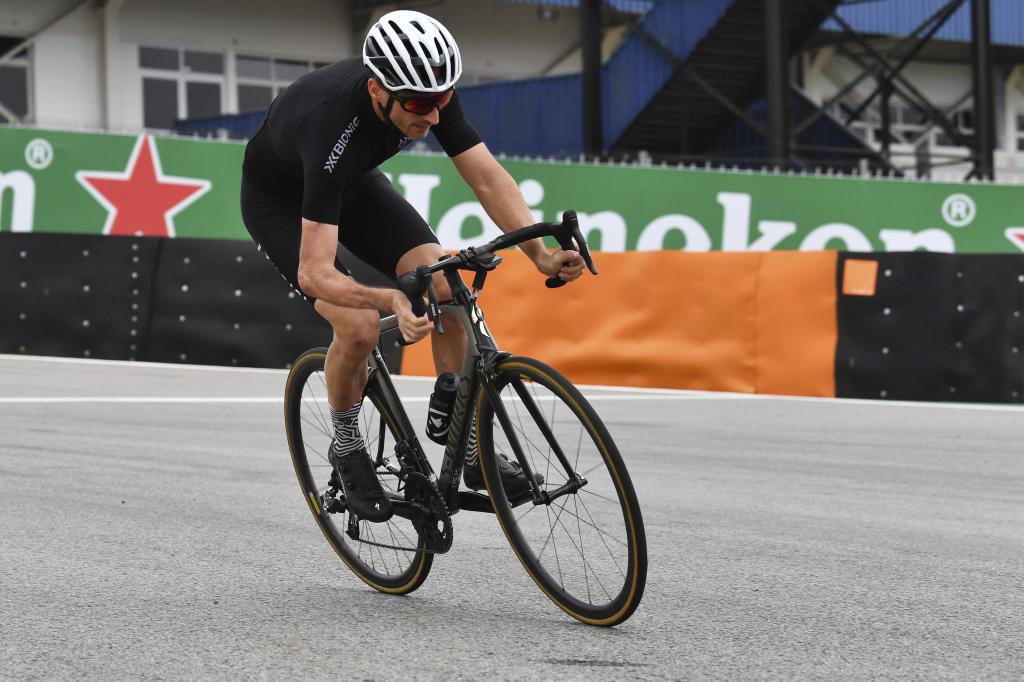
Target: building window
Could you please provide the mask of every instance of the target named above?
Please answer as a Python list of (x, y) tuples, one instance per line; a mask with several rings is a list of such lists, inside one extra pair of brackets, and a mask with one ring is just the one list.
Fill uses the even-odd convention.
[(265, 110), (279, 93), (293, 81), (311, 71), (328, 65), (324, 62), (282, 59), (249, 55), (238, 55), (236, 62), (238, 105), (238, 112), (260, 111)]
[(225, 59), (222, 53), (144, 46), (139, 48), (139, 62), (143, 83), (143, 123), (146, 128), (172, 129), (175, 120), (197, 118), (220, 115), (224, 110), (223, 96), (225, 77)]
[(1016, 128), (1015, 132), (1016, 144), (1016, 150), (1019, 151), (1024, 152), (1024, 112), (1018, 112), (1015, 117), (1016, 121)]
[[(29, 90), (29, 54), (26, 48), (0, 66), (0, 122), (29, 122), (31, 112)], [(0, 37), (0, 54), (5, 53), (22, 41), (20, 38), (12, 38)]]
[[(973, 111), (970, 109), (963, 109), (952, 114), (950, 118), (953, 125), (962, 135), (969, 139), (974, 136), (974, 130)], [(954, 147), (959, 146), (957, 142), (943, 130), (940, 129), (935, 136), (935, 145), (939, 146)]]

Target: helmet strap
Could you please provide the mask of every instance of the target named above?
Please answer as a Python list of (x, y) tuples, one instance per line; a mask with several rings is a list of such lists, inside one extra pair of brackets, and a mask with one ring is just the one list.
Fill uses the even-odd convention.
[(400, 134), (401, 134), (401, 130), (392, 122), (390, 115), (396, 98), (389, 92), (388, 100), (386, 106), (381, 106), (378, 101), (377, 105), (389, 126)]

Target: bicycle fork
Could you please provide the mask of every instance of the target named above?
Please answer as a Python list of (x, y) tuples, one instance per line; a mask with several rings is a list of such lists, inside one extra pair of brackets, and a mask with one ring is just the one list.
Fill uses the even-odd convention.
[[(519, 377), (513, 378), (510, 382), (519, 398), (540, 430), (550, 450), (554, 452), (566, 474), (567, 482), (553, 491), (542, 490), (537, 482), (525, 452), (498, 389), (490, 377), (484, 381), (484, 388), (517, 460), (526, 475), (532, 489), (532, 501), (534, 505), (549, 505), (556, 499), (565, 495), (575, 493), (587, 484), (587, 480), (580, 474), (574, 470), (536, 402)], [(524, 495), (521, 499), (509, 500), (516, 507), (531, 499)]]

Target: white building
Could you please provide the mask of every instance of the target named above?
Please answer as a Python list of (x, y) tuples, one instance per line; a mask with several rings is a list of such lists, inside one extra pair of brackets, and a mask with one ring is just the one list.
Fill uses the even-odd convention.
[[(316, 66), (358, 53), (368, 22), (394, 6), (366, 0), (107, 0), (5, 0), (0, 6), (0, 121), (54, 128), (130, 131), (171, 128), (174, 120), (263, 109), (283, 86)], [(571, 7), (555, 7), (505, 0), (440, 0), (420, 6), (450, 26), (464, 52), (465, 84), (567, 73), (581, 70), (579, 12)], [(953, 115), (964, 132), (971, 133), (971, 72), (968, 52), (962, 43), (932, 47), (905, 69), (906, 76), (935, 103)], [(1000, 69), (996, 91), (997, 126), (996, 178), (1024, 181), (1024, 64)], [(945, 135), (893, 100), (893, 161), (913, 176), (921, 143), (951, 164), (931, 170), (933, 177), (962, 179), (968, 166), (955, 162), (971, 151), (950, 145)], [(807, 51), (801, 58), (804, 89), (818, 102), (825, 101), (852, 77), (856, 69), (830, 46)], [(877, 148), (880, 113), (876, 105), (854, 129)], [(622, 38), (626, 25), (606, 29), (603, 54), (610, 55)], [(874, 84), (868, 79), (849, 95), (852, 102), (868, 93)]]
[[(0, 6), (0, 51), (6, 52), (28, 37), (28, 45), (0, 67), (0, 119), (46, 127), (127, 130), (170, 128), (174, 119), (264, 109), (278, 90), (313, 67), (357, 54), (368, 23), (354, 24), (352, 3), (345, 0), (177, 0), (5, 0)], [(465, 84), (579, 71), (579, 24), (575, 8), (541, 10), (528, 4), (500, 2), (461, 2), (452, 0), (431, 5), (429, 11), (448, 26), (457, 37), (464, 56)], [(610, 30), (608, 51), (614, 38), (623, 31)], [(367, 17), (373, 19), (387, 9), (386, 5)]]

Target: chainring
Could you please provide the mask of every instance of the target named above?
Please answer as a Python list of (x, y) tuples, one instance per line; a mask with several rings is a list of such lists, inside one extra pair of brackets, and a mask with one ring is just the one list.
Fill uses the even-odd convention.
[(405, 478), (405, 499), (423, 510), (423, 514), (418, 514), (411, 519), (412, 524), (426, 544), (426, 550), (438, 553), (445, 553), (451, 548), (453, 541), (453, 526), (449, 512), (435, 484), (423, 474), (409, 471)]
[[(374, 541), (361, 537), (358, 517), (350, 513), (349, 523), (345, 533), (354, 541), (383, 548), (407, 551), (424, 551), (432, 553), (445, 553), (451, 548), (453, 541), (453, 525), (446, 506), (435, 484), (424, 475), (414, 472), (409, 472), (402, 474), (390, 474), (404, 481), (404, 499), (412, 505), (415, 511), (408, 518), (425, 544), (423, 548), (394, 545)], [(342, 490), (342, 484), (337, 472), (333, 472), (328, 489), (320, 498), (321, 507), (329, 514), (339, 514), (347, 511)], [(378, 471), (378, 475), (388, 475), (388, 473)]]

